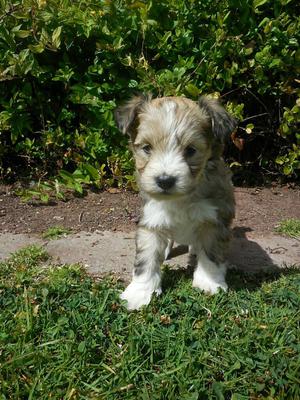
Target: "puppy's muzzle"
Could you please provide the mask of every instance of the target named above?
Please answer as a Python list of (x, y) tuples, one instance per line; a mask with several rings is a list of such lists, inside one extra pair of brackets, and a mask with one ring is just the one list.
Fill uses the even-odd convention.
[(177, 178), (173, 176), (165, 174), (164, 174), (155, 178), (155, 183), (156, 181), (157, 186), (166, 191), (172, 189), (175, 185)]

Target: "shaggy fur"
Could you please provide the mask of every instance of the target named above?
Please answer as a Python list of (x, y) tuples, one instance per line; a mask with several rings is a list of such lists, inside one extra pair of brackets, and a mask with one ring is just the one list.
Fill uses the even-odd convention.
[(234, 215), (234, 200), (230, 174), (221, 158), (224, 140), (235, 129), (235, 121), (216, 100), (203, 96), (198, 103), (182, 97), (168, 97), (153, 99), (148, 96), (137, 96), (116, 110), (115, 115), (119, 129), (130, 136), (131, 146), (135, 159), (138, 182), (144, 201), (144, 206), (136, 237), (136, 255), (132, 281), (120, 297), (127, 301), (128, 309), (136, 309), (149, 303), (153, 293), (161, 294), (160, 266), (169, 252), (173, 242), (188, 245), (191, 254), (196, 256), (196, 265), (193, 281), (193, 286), (212, 294), (220, 289), (227, 290), (225, 279), (226, 269), (226, 252), (230, 238), (230, 225)]

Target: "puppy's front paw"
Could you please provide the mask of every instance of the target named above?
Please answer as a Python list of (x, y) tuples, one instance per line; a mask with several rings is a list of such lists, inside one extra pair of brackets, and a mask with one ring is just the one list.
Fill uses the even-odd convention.
[(222, 290), (226, 292), (228, 290), (228, 286), (225, 281), (225, 278), (223, 274), (220, 274), (220, 276), (210, 276), (206, 273), (204, 271), (200, 271), (196, 270), (194, 274), (193, 285), (193, 287), (199, 288), (199, 289), (204, 291), (206, 293), (211, 294), (215, 294), (220, 290)]
[(127, 301), (127, 310), (134, 310), (138, 309), (144, 305), (148, 305), (150, 303), (151, 299), (153, 293), (160, 295), (162, 291), (160, 287), (154, 288), (153, 284), (149, 283), (131, 282), (128, 287), (124, 290), (120, 296), (121, 299)]

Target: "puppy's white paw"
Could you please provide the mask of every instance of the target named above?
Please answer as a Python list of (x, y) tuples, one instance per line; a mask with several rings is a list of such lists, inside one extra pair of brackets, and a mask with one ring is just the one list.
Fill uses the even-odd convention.
[(215, 294), (220, 290), (222, 290), (226, 292), (228, 290), (228, 286), (226, 282), (225, 281), (225, 277), (223, 273), (221, 273), (218, 275), (211, 276), (205, 271), (199, 271), (197, 268), (194, 273), (193, 283), (193, 287), (199, 288), (199, 289), (204, 291), (206, 293), (211, 294)]
[(127, 301), (127, 310), (134, 310), (138, 309), (144, 305), (148, 305), (150, 303), (153, 292), (157, 294), (155, 295), (160, 295), (162, 292), (161, 287), (156, 287), (150, 282), (131, 282), (127, 288), (121, 293), (120, 298)]

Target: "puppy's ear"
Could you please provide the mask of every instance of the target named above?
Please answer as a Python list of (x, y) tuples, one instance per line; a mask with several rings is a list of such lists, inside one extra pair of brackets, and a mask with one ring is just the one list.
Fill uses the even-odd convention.
[(142, 95), (135, 96), (125, 104), (117, 108), (114, 113), (115, 120), (119, 129), (123, 134), (127, 134), (132, 137), (136, 134), (137, 122), (137, 116), (141, 111), (145, 103), (151, 100), (151, 95), (147, 95), (141, 94)]
[(199, 104), (200, 108), (203, 108), (210, 117), (211, 121), (212, 132), (215, 138), (222, 143), (226, 142), (225, 141), (234, 130), (236, 128), (237, 124), (236, 120), (225, 110), (218, 100), (206, 96), (202, 96), (199, 100)]

